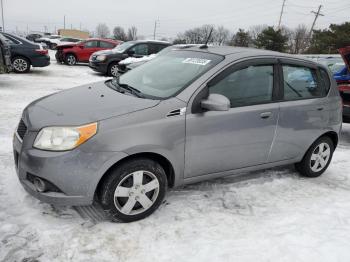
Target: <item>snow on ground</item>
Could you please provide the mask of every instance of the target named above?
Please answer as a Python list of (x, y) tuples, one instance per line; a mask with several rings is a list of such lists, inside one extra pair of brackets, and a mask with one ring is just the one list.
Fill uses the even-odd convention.
[(54, 207), (40, 202), (27, 194), (22, 188), (17, 179), (14, 168), (12, 153), (12, 136), (23, 109), (29, 102), (42, 96), (81, 84), (100, 80), (105, 78), (94, 73), (86, 66), (69, 67), (57, 64), (53, 61), (49, 67), (33, 70), (30, 74), (22, 75), (13, 74), (0, 76), (0, 250), (0, 261), (164, 261), (280, 261), (328, 261), (350, 261), (350, 125), (345, 123), (342, 139), (328, 170), (323, 176), (315, 179), (302, 178), (290, 167), (263, 171), (201, 183), (170, 191), (164, 204), (151, 216), (145, 220), (128, 224), (121, 224), (82, 218), (75, 209)]

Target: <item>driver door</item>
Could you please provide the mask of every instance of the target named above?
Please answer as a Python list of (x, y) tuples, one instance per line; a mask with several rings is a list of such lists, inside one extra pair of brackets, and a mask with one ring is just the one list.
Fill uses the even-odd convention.
[(84, 48), (79, 52), (80, 56), (80, 61), (89, 61), (91, 54), (97, 51), (98, 51), (98, 41), (96, 40), (92, 40), (90, 41), (86, 41), (84, 44)]
[(279, 106), (277, 101), (278, 91), (277, 59), (255, 59), (250, 61), (234, 65), (222, 72), (207, 84), (209, 94), (222, 94), (230, 100), (231, 108), (227, 111), (213, 111), (192, 112), (186, 115), (186, 137), (185, 160), (185, 178), (217, 173), (266, 163), (269, 157), (279, 114)]

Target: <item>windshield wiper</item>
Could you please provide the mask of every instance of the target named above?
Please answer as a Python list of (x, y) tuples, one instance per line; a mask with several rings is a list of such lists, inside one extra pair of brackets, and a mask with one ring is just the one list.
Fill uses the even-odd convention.
[[(124, 88), (122, 89), (126, 90), (132, 94), (138, 97), (143, 98), (145, 97), (141, 91), (137, 89), (126, 84), (122, 83), (119, 82), (119, 77), (116, 77), (112, 80), (112, 84), (117, 85), (119, 88)], [(118, 90), (122, 91), (120, 89)]]

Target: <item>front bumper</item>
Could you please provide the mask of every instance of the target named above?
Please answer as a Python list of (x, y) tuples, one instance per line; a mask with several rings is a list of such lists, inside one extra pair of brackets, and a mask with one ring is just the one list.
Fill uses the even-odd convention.
[(92, 61), (90, 59), (89, 63), (89, 67), (93, 70), (97, 72), (99, 72), (105, 74), (107, 73), (108, 65), (107, 63), (98, 62)]
[[(74, 206), (89, 205), (93, 202), (96, 189), (100, 180), (107, 170), (115, 163), (128, 155), (121, 152), (84, 152), (81, 146), (74, 150), (63, 152), (53, 152), (34, 149), (32, 145), (37, 133), (35, 132), (27, 132), (22, 142), (16, 134), (13, 140), (13, 147), (16, 170), (19, 179), (23, 187), (28, 193), (41, 201), (55, 205)], [(38, 192), (31, 181), (30, 176), (41, 178), (49, 182), (57, 188), (57, 191)]]

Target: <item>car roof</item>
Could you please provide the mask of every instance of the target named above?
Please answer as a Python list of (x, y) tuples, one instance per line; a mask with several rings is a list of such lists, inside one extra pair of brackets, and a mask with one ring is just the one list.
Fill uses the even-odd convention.
[(284, 53), (273, 51), (261, 49), (244, 47), (220, 46), (206, 46), (202, 45), (200, 46), (195, 46), (186, 48), (185, 50), (201, 52), (205, 52), (218, 55), (225, 56), (233, 56), (237, 59), (248, 57), (253, 57), (264, 56), (284, 58), (290, 58), (301, 61), (311, 64), (320, 65), (320, 64), (316, 62), (309, 59), (298, 57), (299, 56)]
[(166, 41), (156, 40), (131, 40), (133, 41), (129, 41), (127, 42), (140, 43), (155, 43), (162, 44), (171, 45), (171, 43)]
[(114, 43), (121, 43), (119, 42), (121, 41), (112, 39), (100, 38), (88, 38), (83, 40), (84, 41), (95, 41), (93, 40), (100, 41), (104, 41)]

